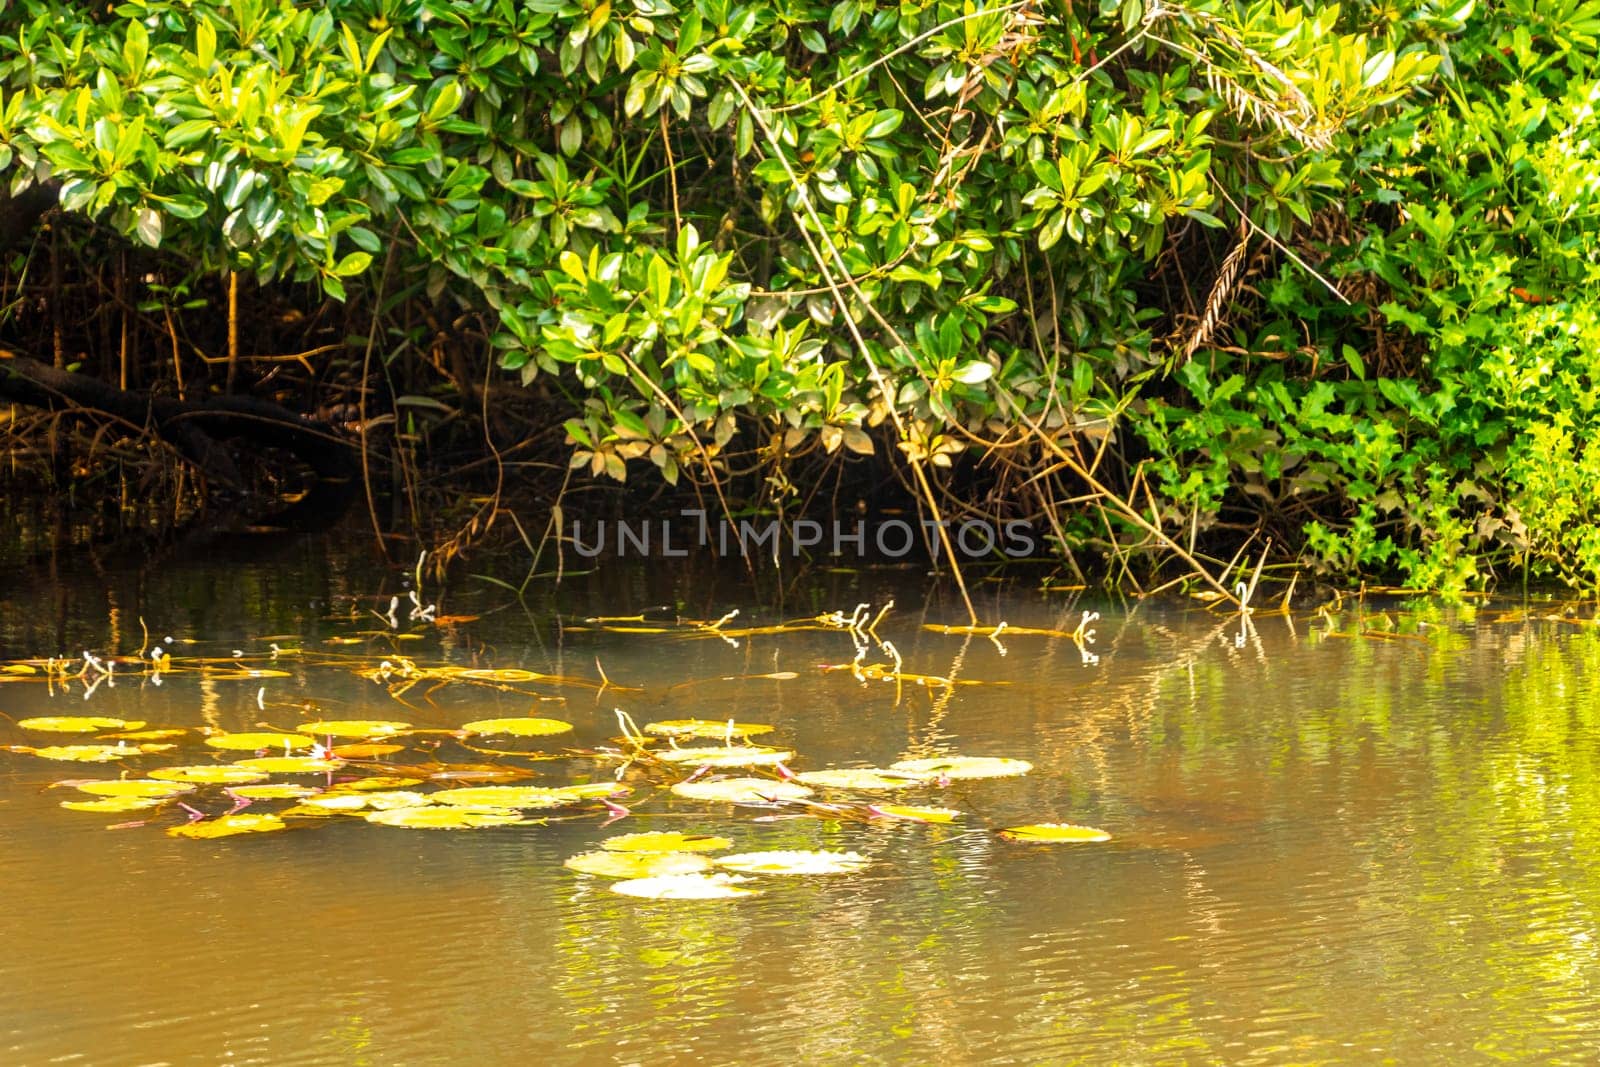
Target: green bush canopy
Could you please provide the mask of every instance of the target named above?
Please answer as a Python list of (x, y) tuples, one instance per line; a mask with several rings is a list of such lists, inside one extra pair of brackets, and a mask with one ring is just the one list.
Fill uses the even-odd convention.
[[(468, 353), (487, 408), (509, 389), (537, 391), (554, 404), (574, 478), (731, 481), (755, 471), (765, 500), (808, 491), (788, 475), (810, 456), (809, 478), (868, 453), (950, 513), (1045, 517), (1056, 550), (1114, 557), (1229, 550), (1258, 535), (1334, 575), (1380, 574), (1441, 590), (1480, 585), (1508, 566), (1600, 585), (1596, 208), (1600, 201), (1600, 1), (1307, 3), (1024, 0), (1015, 3), (675, 0), (252, 0), (99, 4), (19, 0), (0, 13), (0, 167), (14, 202), (47, 187), (84, 242), (113, 232), (150, 249), (191, 283), (237, 275), (362, 307), (375, 323), (409, 300), (480, 324)], [(40, 245), (14, 245), (13, 285)]]

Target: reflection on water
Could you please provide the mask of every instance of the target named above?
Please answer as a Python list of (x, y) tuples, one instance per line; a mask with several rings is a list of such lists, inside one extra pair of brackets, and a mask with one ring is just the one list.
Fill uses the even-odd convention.
[[(969, 813), (964, 826), (757, 820), (654, 795), (635, 806), (662, 815), (602, 829), (595, 820), (457, 834), (410, 832), (341, 821), (304, 832), (210, 842), (173, 839), (152, 828), (107, 831), (109, 817), (62, 811), (50, 781), (109, 772), (0, 753), (1, 1061), (312, 1063), (917, 1063), (1593, 1061), (1600, 1046), (1596, 910), (1600, 905), (1599, 628), (1488, 609), (1417, 609), (1240, 622), (1176, 608), (1101, 609), (1091, 656), (1060, 635), (934, 633), (962, 616), (905, 573), (824, 574), (777, 610), (753, 602), (738, 576), (613, 572), (578, 580), (525, 613), (484, 583), (450, 592), (440, 612), (481, 617), (403, 644), (327, 645), (331, 637), (372, 629), (401, 581), (305, 541), (268, 560), (247, 552), (168, 560), (156, 569), (79, 568), (4, 577), (0, 657), (138, 649), (141, 620), (194, 655), (261, 654), (267, 641), (438, 665), (518, 667), (614, 684), (610, 689), (546, 686), (539, 699), (483, 687), (415, 687), (399, 702), (383, 687), (307, 656), (268, 684), (267, 702), (315, 704), (324, 717), (401, 718), (429, 726), (531, 711), (574, 721), (573, 745), (598, 745), (615, 732), (613, 706), (647, 719), (707, 716), (775, 723), (800, 768), (877, 764), (940, 751), (1031, 759), (1028, 778), (954, 783), (925, 797)], [(721, 832), (738, 848), (854, 849), (874, 861), (862, 875), (768, 883), (765, 896), (742, 901), (662, 903), (622, 898), (559, 865), (611, 833), (647, 827)], [(741, 627), (888, 601), (898, 605), (880, 627), (913, 673), (987, 683), (949, 689), (857, 679), (851, 638), (838, 630), (719, 636), (559, 629), (556, 618), (628, 613), (676, 599), (700, 619), (741, 608)], [(259, 720), (256, 682), (174, 675), (157, 688), (128, 677), (91, 695), (0, 683), (0, 710), (11, 716), (87, 713), (235, 729)], [(1084, 607), (1015, 591), (988, 593), (983, 613), (1016, 627), (1073, 631)], [(1104, 845), (1037, 848), (972, 830), (1040, 820), (1090, 823), (1116, 835)]]

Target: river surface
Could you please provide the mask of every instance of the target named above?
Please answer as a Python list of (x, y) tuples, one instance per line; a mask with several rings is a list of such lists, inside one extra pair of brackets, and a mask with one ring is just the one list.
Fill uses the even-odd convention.
[[(290, 819), (291, 830), (204, 841), (173, 836), (181, 808), (117, 815), (63, 810), (80, 793), (51, 783), (252, 755), (208, 750), (195, 731), (174, 752), (85, 765), (0, 750), (0, 1063), (361, 1064), (1593, 1063), (1600, 1055), (1600, 691), (1600, 628), (1555, 606), (1507, 601), (1452, 608), (1391, 601), (1244, 622), (1180, 602), (1115, 605), (974, 578), (979, 611), (998, 636), (929, 629), (967, 621), (957, 601), (917, 570), (826, 572), (757, 596), (739, 572), (630, 567), (528, 583), (525, 605), (465, 567), (450, 588), (422, 590), (446, 624), (410, 620), (404, 577), (347, 546), (311, 540), (285, 544), (217, 543), (128, 566), (83, 555), (37, 559), (0, 577), (0, 661), (127, 656), (109, 679), (0, 675), (0, 711), (9, 717), (100, 715), (194, 730), (288, 729), (309, 718), (396, 719), (437, 731), (500, 715), (562, 718), (570, 734), (480, 747), (567, 753), (619, 748), (618, 708), (638, 722), (695, 716), (770, 724), (796, 772), (950, 754), (1029, 760), (1025, 777), (929, 782), (894, 798), (963, 812), (948, 825), (688, 801), (665, 791), (674, 774), (630, 765), (624, 819), (591, 804), (546, 823), (446, 832), (373, 825), (358, 817)], [(869, 862), (855, 874), (756, 877), (762, 895), (728, 900), (635, 900), (561, 864), (610, 836), (649, 828), (725, 835), (733, 848), (855, 851)], [(622, 762), (584, 755), (545, 761), (457, 752), (456, 759), (529, 768), (537, 785), (612, 778)], [(1113, 835), (1105, 843), (1048, 845), (1008, 842), (995, 829), (1047, 821), (1090, 825)], [(895, 601), (871, 637), (811, 620)], [(440, 764), (455, 739), (436, 732), (385, 761)], [(39, 734), (0, 720), (0, 744), (30, 747), (95, 739)], [(382, 661), (437, 673), (409, 687), (366, 675)], [(174, 658), (158, 682), (131, 658), (158, 641)], [(537, 672), (552, 678), (492, 683), (451, 669)], [(210, 819), (223, 807), (214, 787), (185, 798)], [(584, 623), (656, 608), (639, 623)], [(674, 618), (713, 621), (739, 609), (718, 633)]]

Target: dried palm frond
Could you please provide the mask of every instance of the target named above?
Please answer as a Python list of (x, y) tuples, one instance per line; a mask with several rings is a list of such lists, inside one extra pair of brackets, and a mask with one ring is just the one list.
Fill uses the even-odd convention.
[(1207, 343), (1221, 325), (1229, 301), (1242, 278), (1249, 243), (1247, 235), (1240, 238), (1223, 262), (1209, 294), (1203, 314), (1184, 347), (1184, 359), (1190, 359), (1201, 346)]

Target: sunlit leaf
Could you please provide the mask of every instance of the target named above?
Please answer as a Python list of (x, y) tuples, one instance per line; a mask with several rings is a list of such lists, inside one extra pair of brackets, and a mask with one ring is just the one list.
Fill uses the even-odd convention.
[(327, 736), (343, 738), (368, 739), (388, 737), (411, 728), (409, 723), (384, 720), (320, 720), (301, 724), (294, 727), (297, 732), (318, 737)]
[(344, 761), (307, 756), (276, 756), (238, 760), (237, 766), (270, 774), (318, 774), (334, 771), (344, 766)]
[(693, 899), (720, 899), (758, 895), (762, 891), (737, 885), (738, 879), (719, 874), (714, 875), (691, 873), (619, 881), (612, 884), (611, 890), (619, 894), (650, 899), (676, 900)]
[(136, 750), (118, 746), (85, 744), (79, 745), (48, 746), (22, 750), (45, 759), (75, 762), (109, 762), (119, 760), (127, 756), (136, 754)]
[(715, 739), (728, 737), (743, 738), (768, 733), (775, 728), (771, 725), (700, 719), (678, 719), (647, 723), (643, 728), (644, 732), (659, 736)]
[(148, 779), (124, 779), (76, 783), (76, 788), (85, 793), (106, 797), (166, 798), (192, 792), (194, 788), (192, 784)]
[(577, 800), (605, 798), (619, 795), (630, 791), (629, 787), (617, 782), (594, 782), (574, 784), (558, 787), (553, 787), (551, 791), (572, 797)]
[(814, 875), (851, 873), (864, 869), (870, 862), (858, 853), (798, 850), (773, 850), (742, 853), (717, 858), (716, 863), (719, 867), (747, 874)]
[(211, 747), (232, 751), (253, 751), (271, 749), (299, 749), (311, 747), (314, 743), (313, 739), (299, 734), (275, 732), (271, 733), (262, 732), (258, 733), (237, 733), (221, 734), (206, 738), (205, 744)]
[(137, 730), (112, 733), (103, 736), (107, 739), (142, 741), (160, 741), (177, 739), (188, 735), (191, 731), (184, 728), (158, 728), (160, 729)]
[(501, 808), (459, 806), (455, 807), (407, 807), (369, 812), (365, 817), (370, 823), (407, 828), (457, 830), (516, 824), (523, 820), (517, 811)]
[(506, 766), (488, 765), (471, 766), (471, 765), (445, 767), (437, 770), (430, 771), (429, 779), (440, 782), (496, 782), (513, 781), (531, 776), (529, 772)]
[(712, 863), (708, 858), (690, 853), (636, 853), (601, 851), (593, 851), (576, 855), (564, 861), (564, 866), (577, 872), (617, 879), (636, 879), (697, 873), (711, 869)]
[(531, 718), (506, 718), (483, 720), (466, 723), (461, 729), (473, 734), (526, 737), (543, 736), (563, 733), (573, 730), (572, 724), (557, 719)]
[(650, 853), (715, 851), (729, 847), (732, 843), (728, 839), (711, 835), (661, 831), (632, 833), (610, 837), (600, 842), (601, 848), (608, 851)]
[(334, 756), (343, 759), (365, 760), (378, 758), (404, 751), (406, 746), (394, 743), (360, 742), (349, 744), (337, 745), (331, 751)]
[(356, 790), (391, 790), (406, 789), (412, 786), (421, 784), (426, 779), (406, 776), (380, 775), (339, 783), (339, 789), (343, 791)]
[(873, 814), (891, 818), (934, 823), (947, 823), (963, 815), (960, 811), (948, 808), (881, 804), (869, 806), (868, 810)]
[(797, 780), (807, 785), (828, 788), (863, 790), (892, 790), (925, 784), (925, 779), (919, 776), (903, 772), (874, 768), (828, 769), (798, 774)]
[(953, 779), (974, 779), (1016, 776), (1028, 773), (1033, 768), (1029, 762), (1017, 759), (990, 757), (975, 757), (953, 756), (946, 757), (906, 760), (893, 763), (890, 769), (930, 779), (944, 778)]
[(583, 798), (551, 788), (528, 786), (482, 786), (448, 789), (430, 794), (430, 800), (440, 804), (523, 809), (554, 808), (579, 802)]
[(1112, 839), (1110, 834), (1097, 828), (1071, 824), (1049, 823), (1004, 828), (998, 832), (1000, 836), (1012, 841), (1031, 843), (1077, 843), (1102, 842)]
[(141, 721), (128, 721), (118, 718), (91, 716), (48, 716), (24, 719), (17, 722), (18, 727), (45, 732), (68, 733), (89, 733), (105, 730), (113, 730), (138, 729), (146, 724)]
[(290, 783), (269, 783), (267, 784), (238, 786), (230, 789), (231, 794), (242, 799), (255, 800), (295, 799), (310, 797), (319, 791), (307, 786)]
[(169, 828), (167, 834), (174, 836), (203, 839), (220, 838), (244, 834), (269, 832), (287, 829), (286, 825), (277, 815), (263, 814), (239, 813)]
[(160, 806), (170, 798), (130, 796), (111, 796), (81, 801), (61, 801), (60, 807), (70, 810), (95, 813), (118, 813), (148, 809)]
[(269, 775), (261, 771), (225, 764), (213, 764), (161, 768), (150, 771), (148, 777), (156, 780), (202, 784), (240, 785), (264, 781)]
[(687, 764), (709, 767), (742, 767), (773, 766), (792, 759), (795, 754), (791, 751), (752, 746), (723, 746), (719, 747), (696, 747), (671, 749), (653, 753), (662, 762)]
[(733, 778), (724, 780), (684, 782), (673, 785), (670, 791), (679, 796), (695, 800), (718, 801), (739, 804), (762, 804), (786, 800), (796, 800), (811, 796), (813, 792), (810, 788), (793, 782), (756, 778)]

